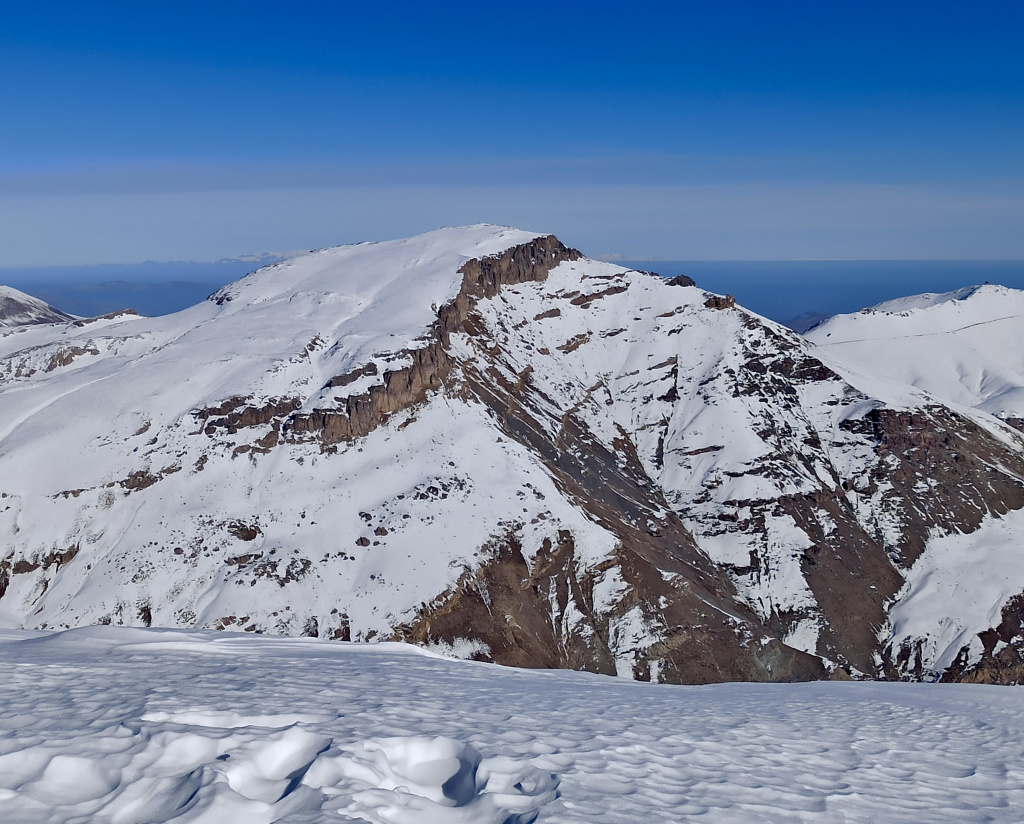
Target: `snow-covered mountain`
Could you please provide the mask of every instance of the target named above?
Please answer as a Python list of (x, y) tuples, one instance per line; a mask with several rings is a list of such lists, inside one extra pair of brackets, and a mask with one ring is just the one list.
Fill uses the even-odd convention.
[(920, 387), (944, 402), (973, 407), (1024, 424), (1024, 291), (988, 284), (939, 294), (923, 294), (886, 302), (852, 314), (832, 316), (806, 333), (807, 337), (829, 352), (858, 367)]
[(0, 328), (10, 328), (25, 325), (59, 323), (71, 320), (71, 316), (54, 308), (45, 302), (10, 287), (0, 285)]
[[(950, 407), (914, 387), (845, 364), (794, 333), (690, 284), (587, 259), (554, 238), (492, 225), (435, 231), (409, 240), (326, 249), (258, 270), (183, 313), (157, 318), (118, 316), (55, 326), (23, 327), (0, 337), (0, 592), (0, 624), (55, 628), (97, 623), (200, 627), (359, 640), (402, 639), (508, 664), (586, 669), (658, 681), (789, 680), (856, 674), (1006, 680), (1020, 663), (1020, 632), (1012, 617), (1024, 580), (1012, 543), (989, 540), (1024, 528), (1024, 437), (982, 411)], [(973, 554), (999, 563), (999, 582), (963, 580), (946, 600), (933, 592)], [(919, 558), (957, 559), (921, 577)]]

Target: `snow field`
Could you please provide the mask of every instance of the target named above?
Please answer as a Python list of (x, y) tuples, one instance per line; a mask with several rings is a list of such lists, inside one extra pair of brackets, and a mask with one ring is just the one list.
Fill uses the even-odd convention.
[(865, 370), (923, 389), (942, 401), (976, 408), (995, 415), (1018, 417), (1024, 415), (1024, 291), (988, 284), (945, 293), (917, 295), (883, 303), (857, 313), (834, 316), (808, 332), (806, 337), (836, 357)]
[(1024, 802), (1024, 706), (1019, 688), (868, 683), (740, 684), (688, 687), (641, 684), (578, 672), (513, 670), (472, 662), (451, 661), (399, 644), (359, 645), (198, 632), (104, 627), (46, 635), (11, 630), (0, 635), (0, 807), (5, 823), (45, 822), (140, 824), (152, 822), (440, 822), (523, 824), (539, 816), (539, 822), (882, 822), (1017, 821)]

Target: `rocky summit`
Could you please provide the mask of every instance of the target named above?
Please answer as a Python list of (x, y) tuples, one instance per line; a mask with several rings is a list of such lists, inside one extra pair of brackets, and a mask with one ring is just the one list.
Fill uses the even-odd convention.
[(820, 346), (691, 283), (588, 259), (551, 236), (484, 225), (437, 231), (406, 240), (324, 249), (258, 270), (181, 313), (152, 319), (128, 314), (11, 326), (0, 332), (0, 626), (48, 629), (104, 624), (195, 627), (354, 641), (405, 640), (458, 655), (518, 666), (573, 668), (660, 682), (781, 681), (851, 677), (1019, 682), (1024, 678), (1024, 435), (980, 405), (955, 403), (862, 360), (847, 366), (841, 346)]

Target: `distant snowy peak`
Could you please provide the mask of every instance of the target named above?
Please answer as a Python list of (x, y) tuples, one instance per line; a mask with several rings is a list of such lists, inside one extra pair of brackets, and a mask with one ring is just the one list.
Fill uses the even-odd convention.
[[(1024, 312), (1024, 291), (993, 284), (970, 286), (944, 293), (925, 293), (886, 301), (851, 314), (834, 316), (819, 326), (830, 324), (836, 327), (844, 326), (842, 319), (854, 319), (849, 324), (858, 324), (862, 327), (871, 322), (864, 320), (878, 315), (928, 318), (923, 322), (932, 327), (920, 331), (952, 331), (961, 321), (986, 321), (1002, 316)], [(832, 329), (832, 338), (836, 337), (836, 329)]]
[(949, 302), (963, 301), (978, 295), (998, 294), (1013, 291), (1001, 286), (986, 284), (984, 285), (974, 285), (943, 293), (922, 293), (917, 295), (907, 296), (879, 303), (862, 311), (866, 313), (875, 313), (880, 312), (887, 313), (908, 312), (915, 309), (923, 309)]
[(834, 316), (808, 331), (805, 336), (837, 357), (873, 374), (880, 374), (925, 390), (943, 402), (975, 407), (1003, 418), (1024, 418), (1024, 291), (987, 284), (938, 294), (928, 293), (885, 302), (856, 313)]
[(26, 325), (37, 324), (57, 323), (72, 320), (71, 316), (60, 311), (41, 300), (7, 286), (0, 286), (0, 328), (7, 328)]

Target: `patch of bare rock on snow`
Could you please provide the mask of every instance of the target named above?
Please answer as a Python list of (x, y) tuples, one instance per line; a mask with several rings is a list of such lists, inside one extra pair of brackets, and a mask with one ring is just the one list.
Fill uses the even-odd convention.
[(452, 661), (404, 644), (358, 645), (181, 631), (100, 627), (50, 634), (7, 631), (0, 638), (0, 818), (5, 822), (109, 822), (113, 824), (323, 822), (514, 824), (581, 821), (876, 822), (1018, 821), (1024, 798), (1024, 711), (1018, 688), (885, 683), (725, 684), (697, 687), (643, 684), (578, 672), (512, 670), (478, 662)]

